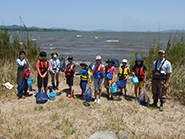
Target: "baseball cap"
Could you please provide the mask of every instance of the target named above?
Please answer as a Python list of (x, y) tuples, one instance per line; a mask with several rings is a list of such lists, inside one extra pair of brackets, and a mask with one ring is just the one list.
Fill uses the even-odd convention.
[(101, 56), (97, 55), (99, 56), (96, 56), (96, 60), (101, 60)]
[(162, 53), (165, 54), (165, 51), (163, 50), (159, 50), (158, 53)]
[(68, 58), (68, 60), (73, 60), (73, 56), (70, 55)]
[(127, 63), (128, 62), (127, 59), (123, 59), (122, 62), (123, 63)]

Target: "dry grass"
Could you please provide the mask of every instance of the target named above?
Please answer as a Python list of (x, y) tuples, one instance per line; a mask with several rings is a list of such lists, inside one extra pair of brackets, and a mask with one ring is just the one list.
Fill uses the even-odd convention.
[[(133, 86), (129, 80), (127, 85), (129, 98), (125, 99), (123, 96), (119, 96), (119, 93), (115, 94), (115, 101), (108, 100), (104, 97), (105, 93), (105, 89), (103, 89), (103, 93), (100, 104), (95, 104), (91, 101), (89, 107), (84, 106), (83, 102), (83, 98), (77, 97), (81, 92), (79, 85), (79, 77), (75, 77), (75, 91), (76, 97), (71, 99), (67, 98), (65, 93), (62, 90), (67, 87), (64, 78), (64, 74), (60, 74), (60, 90), (62, 94), (56, 97), (55, 101), (49, 101), (44, 104), (36, 104), (34, 94), (33, 96), (17, 100), (16, 96), (13, 92), (17, 90), (12, 91), (12, 96), (7, 95), (12, 99), (1, 98), (0, 103), (1, 107), (0, 114), (0, 136), (3, 136), (7, 138), (36, 138), (41, 139), (46, 138), (50, 139), (55, 137), (55, 135), (59, 135), (67, 139), (77, 139), (75, 138), (83, 139), (87, 139), (90, 135), (99, 130), (115, 130), (117, 135), (121, 129), (126, 131), (130, 131), (134, 134), (129, 138), (167, 138), (185, 138), (185, 108), (178, 103), (168, 100), (164, 107), (165, 111), (161, 113), (158, 109), (154, 109), (139, 105), (131, 96), (134, 96), (133, 90)], [(147, 92), (149, 95), (151, 98), (151, 93)], [(59, 90), (54, 92), (59, 93)]]

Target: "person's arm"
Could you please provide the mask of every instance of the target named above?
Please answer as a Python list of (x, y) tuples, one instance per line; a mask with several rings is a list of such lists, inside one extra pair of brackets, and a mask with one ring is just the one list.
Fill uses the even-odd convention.
[(115, 72), (113, 72), (112, 83), (114, 82)]
[(117, 77), (117, 81), (119, 81), (119, 75), (120, 69), (119, 67)]
[(75, 73), (76, 69), (76, 65), (74, 65), (73, 76)]
[(90, 82), (91, 83), (94, 76), (94, 71), (92, 71), (92, 75), (91, 75), (89, 83)]
[(163, 87), (165, 90), (167, 88), (169, 79), (171, 74), (172, 73), (168, 73), (166, 74), (167, 78), (166, 76), (166, 81)]
[(83, 70), (78, 73), (75, 74), (78, 75), (84, 74), (84, 70)]
[(135, 75), (135, 67), (134, 65), (132, 73), (134, 77)]
[(128, 78), (130, 73), (130, 69), (128, 68), (127, 67), (127, 72), (128, 74), (126, 78), (127, 80)]
[(25, 65), (26, 64), (26, 60), (24, 58), (22, 61), (19, 59), (16, 60), (17, 65), (21, 67)]
[(40, 71), (39, 67), (37, 67), (37, 71), (41, 78), (43, 77), (43, 76)]
[(58, 58), (57, 60), (56, 73), (60, 72), (59, 71), (60, 65), (60, 60)]
[(52, 58), (49, 62), (51, 66), (50, 67), (50, 71), (55, 74), (53, 69), (52, 62)]
[(47, 74), (50, 70), (51, 66), (48, 60), (48, 66), (49, 64), (47, 71), (43, 74), (43, 78), (45, 78)]

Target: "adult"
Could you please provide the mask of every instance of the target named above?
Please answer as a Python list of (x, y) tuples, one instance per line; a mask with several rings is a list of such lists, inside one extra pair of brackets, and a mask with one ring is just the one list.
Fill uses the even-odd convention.
[[(92, 66), (93, 73), (91, 77), (90, 82), (91, 83), (94, 76), (94, 87), (95, 93), (94, 91), (95, 98), (94, 103), (100, 103), (100, 99), (102, 91), (103, 80), (104, 76), (104, 68), (105, 68), (103, 64), (101, 62), (102, 59), (101, 56), (97, 55), (99, 56), (96, 56), (96, 64)], [(99, 89), (99, 98), (97, 98), (97, 92)]]
[(157, 106), (158, 99), (160, 99), (160, 106), (159, 110), (162, 111), (163, 111), (163, 105), (165, 102), (166, 96), (166, 92), (170, 76), (171, 72), (172, 74), (172, 70), (171, 63), (167, 60), (165, 58), (165, 52), (164, 50), (160, 50), (159, 49), (158, 54), (159, 59), (155, 61), (154, 61), (152, 69), (153, 74), (152, 75), (152, 85), (153, 101), (153, 106)]
[[(53, 52), (51, 55), (51, 57), (50, 61), (49, 61), (51, 66), (50, 69), (51, 73), (50, 71), (51, 77), (51, 82), (54, 90), (58, 89), (56, 90), (58, 90), (59, 82), (59, 72), (60, 60), (57, 58), (58, 54), (57, 52)], [(55, 83), (54, 78), (56, 78), (56, 86)]]
[(20, 51), (19, 56), (19, 57), (16, 61), (17, 67), (18, 65), (17, 74), (17, 84), (21, 86), (21, 83), (25, 82), (24, 83), (23, 92), (21, 91), (20, 93), (19, 91), (17, 96), (20, 98), (23, 96), (21, 95), (29, 96), (29, 93), (27, 93), (28, 87), (27, 80), (25, 78), (25, 73), (29, 68), (28, 60), (25, 58), (25, 53), (24, 51)]

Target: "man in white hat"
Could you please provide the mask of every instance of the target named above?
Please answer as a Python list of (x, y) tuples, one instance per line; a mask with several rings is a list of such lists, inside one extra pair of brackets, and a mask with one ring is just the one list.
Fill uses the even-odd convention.
[(163, 57), (165, 57), (165, 52), (164, 50), (160, 50), (159, 49), (158, 54), (159, 59), (155, 61), (154, 61), (152, 69), (153, 73), (152, 80), (152, 87), (153, 99), (154, 101), (152, 105), (155, 106), (157, 106), (158, 99), (160, 99), (160, 111), (163, 111), (163, 105), (165, 102), (166, 96), (166, 92), (171, 72), (172, 74), (172, 70), (171, 63)]

